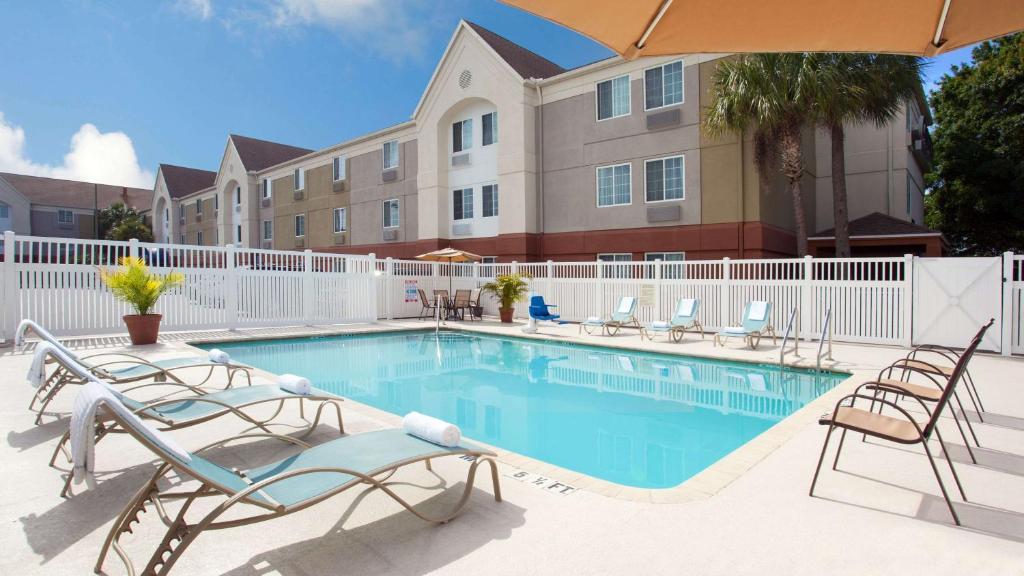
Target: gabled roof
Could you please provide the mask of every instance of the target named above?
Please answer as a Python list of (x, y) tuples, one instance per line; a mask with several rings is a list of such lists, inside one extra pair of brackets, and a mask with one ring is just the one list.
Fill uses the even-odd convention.
[(10, 173), (0, 173), (2, 178), (33, 204), (65, 208), (94, 209), (94, 202), (101, 208), (105, 208), (117, 202), (125, 202), (127, 206), (142, 210), (150, 210), (153, 200), (153, 190), (111, 185)]
[(524, 79), (536, 78), (543, 79), (563, 73), (566, 69), (535, 53), (477, 24), (467, 21), (465, 23), (472, 29), (505, 61)]
[(265, 168), (276, 165), (313, 152), (313, 150), (232, 134), (230, 137), (241, 160), (247, 171), (259, 171)]
[(165, 164), (159, 164), (160, 171), (163, 175), (165, 184), (171, 197), (176, 199), (213, 186), (216, 178), (216, 173), (211, 171)]
[[(931, 236), (942, 235), (938, 231), (877, 212), (868, 215), (849, 222), (849, 233), (851, 237), (888, 236)], [(815, 238), (834, 238), (836, 229), (832, 228), (815, 234)]]

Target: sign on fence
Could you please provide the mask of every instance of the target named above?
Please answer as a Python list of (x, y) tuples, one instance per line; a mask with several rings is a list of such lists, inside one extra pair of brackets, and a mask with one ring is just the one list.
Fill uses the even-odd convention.
[(417, 280), (407, 279), (405, 282), (405, 302), (407, 303), (418, 302), (419, 299), (418, 294), (418, 284)]

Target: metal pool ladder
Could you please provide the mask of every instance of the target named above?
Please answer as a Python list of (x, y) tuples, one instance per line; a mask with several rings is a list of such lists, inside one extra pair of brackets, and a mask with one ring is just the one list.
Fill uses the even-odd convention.
[[(816, 369), (821, 372), (821, 361), (824, 354), (828, 360), (833, 360), (832, 355), (832, 335), (831, 312), (831, 307), (826, 309), (825, 319), (823, 324), (821, 336), (816, 357)], [(823, 348), (827, 341), (827, 349), (823, 354)]]
[(784, 367), (784, 357), (788, 351), (786, 346), (789, 339), (791, 331), (793, 332), (793, 340), (794, 344), (792, 348), (793, 353), (798, 356), (799, 338), (799, 311), (798, 307), (794, 307), (791, 311), (788, 319), (780, 352), (779, 362), (780, 367)]

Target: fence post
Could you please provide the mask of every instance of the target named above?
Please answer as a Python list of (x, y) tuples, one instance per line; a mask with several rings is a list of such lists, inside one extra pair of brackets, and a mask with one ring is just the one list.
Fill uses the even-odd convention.
[(903, 318), (903, 326), (904, 332), (903, 345), (910, 348), (913, 344), (913, 317), (914, 295), (914, 275), (917, 257), (909, 254), (904, 254), (904, 285)]
[(730, 262), (730, 258), (724, 257), (722, 261), (723, 268), (722, 273), (722, 284), (720, 290), (720, 315), (721, 327), (729, 326), (731, 319), (730, 311), (731, 305), (731, 290), (730, 281), (731, 277)]
[(595, 275), (598, 280), (595, 284), (596, 298), (596, 302), (593, 310), (598, 314), (604, 314), (604, 300), (604, 267), (602, 261), (597, 261), (596, 264)]
[(547, 273), (545, 296), (549, 298), (553, 298), (553, 272), (554, 270), (553, 261), (549, 259), (546, 263)]
[(305, 249), (303, 253), (303, 299), (302, 304), (303, 316), (307, 325), (312, 325), (316, 317), (316, 308), (314, 279), (312, 267), (312, 253), (311, 249)]
[[(384, 292), (385, 296), (386, 320), (392, 320), (393, 318), (393, 262), (393, 258), (388, 256), (385, 260), (385, 288)], [(404, 300), (404, 291), (403, 293), (403, 302)]]
[[(810, 255), (804, 255), (804, 261), (803, 280), (801, 284), (801, 292), (800, 303), (798, 313), (799, 324), (797, 327), (798, 332), (797, 339), (801, 332), (807, 340), (811, 340), (813, 335), (814, 328), (813, 324), (814, 320), (813, 311), (814, 306), (813, 289), (813, 257)], [(783, 317), (788, 316), (788, 311), (783, 311)], [(825, 334), (820, 337), (824, 338)]]
[(5, 341), (12, 340), (19, 320), (19, 308), (20, 296), (18, 292), (18, 271), (16, 265), (16, 245), (14, 232), (8, 230), (3, 232), (3, 252), (4, 256), (2, 278), (3, 311), (3, 323), (0, 327), (0, 331)]
[(132, 238), (128, 240), (129, 248), (129, 255), (133, 258), (138, 258), (140, 254), (139, 242), (136, 238)]
[[(366, 318), (369, 322), (374, 322), (380, 318), (379, 305), (379, 294), (376, 271), (376, 263), (377, 259), (375, 253), (369, 253), (367, 256), (367, 278), (366, 282), (370, 299), (368, 303), (361, 303), (357, 300), (351, 302), (353, 306), (365, 306), (368, 311)], [(352, 317), (359, 317), (353, 312)]]
[(663, 262), (661, 259), (656, 259), (654, 263), (654, 311), (652, 316), (652, 320), (659, 320), (661, 317), (661, 298), (662, 286), (663, 270), (662, 266)]
[(1003, 263), (1002, 284), (1003, 294), (1002, 298), (1001, 341), (1001, 355), (1009, 357), (1012, 351), (1013, 305), (1013, 292), (1014, 252), (1008, 251), (1003, 254)]
[(236, 247), (233, 243), (225, 245), (225, 283), (224, 287), (225, 293), (225, 303), (226, 321), (229, 329), (233, 330), (239, 328), (238, 292), (239, 288), (236, 264)]
[[(513, 260), (511, 263), (510, 274), (518, 274), (519, 270), (519, 266), (517, 261)], [(517, 310), (513, 306), (513, 318), (517, 318), (519, 315)]]

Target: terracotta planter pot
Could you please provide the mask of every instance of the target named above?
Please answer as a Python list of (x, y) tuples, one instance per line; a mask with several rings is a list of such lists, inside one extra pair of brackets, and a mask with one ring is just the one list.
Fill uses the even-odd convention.
[(163, 316), (159, 314), (148, 314), (144, 315), (125, 315), (123, 318), (129, 333), (131, 341), (133, 345), (143, 345), (156, 343), (158, 336), (160, 323)]
[(502, 323), (512, 323), (513, 320), (514, 308), (499, 308), (500, 319)]

